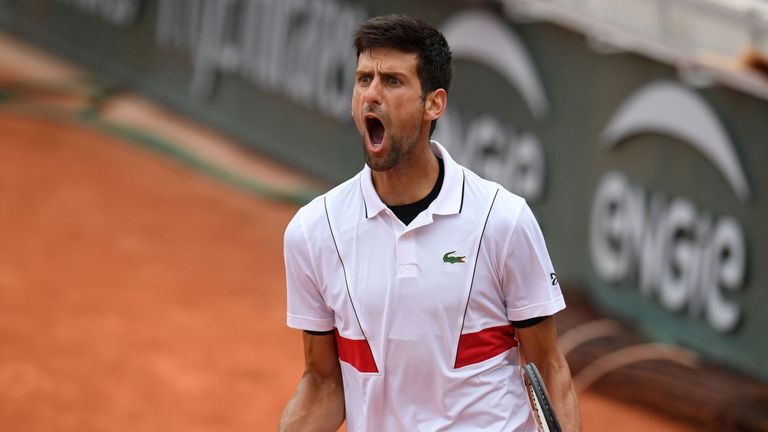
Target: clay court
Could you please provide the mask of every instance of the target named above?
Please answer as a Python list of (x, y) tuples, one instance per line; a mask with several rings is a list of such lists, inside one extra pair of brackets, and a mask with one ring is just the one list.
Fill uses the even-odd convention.
[[(27, 98), (15, 98), (12, 91), (0, 106), (0, 353), (0, 431), (250, 431), (275, 430), (282, 408), (292, 393), (302, 369), (300, 333), (285, 326), (282, 234), (298, 204), (267, 198), (176, 158), (110, 132), (101, 124), (78, 115), (84, 104), (81, 94), (58, 91), (33, 92), (10, 70), (2, 74), (2, 89), (25, 89)], [(171, 141), (200, 159), (237, 171), (253, 181), (283, 191), (325, 186), (234, 147), (224, 138), (132, 95), (122, 95), (101, 106), (103, 119)], [(580, 395), (586, 431), (694, 431), (683, 423), (587, 390)], [(14, 62), (19, 72), (32, 63)]]

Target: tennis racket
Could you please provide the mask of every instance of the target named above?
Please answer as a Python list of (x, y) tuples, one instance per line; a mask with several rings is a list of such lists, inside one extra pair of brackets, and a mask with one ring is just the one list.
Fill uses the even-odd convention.
[(548, 432), (560, 432), (561, 429), (552, 406), (544, 383), (534, 363), (530, 362), (523, 365), (523, 377), (530, 403), (539, 431)]

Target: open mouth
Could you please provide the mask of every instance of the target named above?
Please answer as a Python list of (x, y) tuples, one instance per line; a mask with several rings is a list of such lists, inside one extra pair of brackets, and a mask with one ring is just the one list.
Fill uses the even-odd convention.
[(367, 117), (365, 121), (366, 121), (366, 127), (369, 138), (370, 143), (374, 146), (379, 146), (383, 141), (384, 136), (385, 128), (383, 124), (378, 118), (374, 117)]

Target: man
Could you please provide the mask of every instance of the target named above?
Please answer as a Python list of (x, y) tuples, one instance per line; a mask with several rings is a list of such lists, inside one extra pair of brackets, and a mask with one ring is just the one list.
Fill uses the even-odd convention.
[(451, 76), (451, 53), (440, 32), (414, 18), (392, 15), (372, 19), (362, 24), (354, 36), (358, 60), (351, 112), (362, 138), (366, 165), (359, 174), (300, 209), (285, 231), (285, 253), (288, 294), (288, 326), (303, 330), (305, 369), (295, 394), (286, 407), (280, 427), (284, 431), (335, 431), (346, 418), (348, 431), (535, 431), (520, 372), (520, 354), (540, 368), (565, 431), (580, 430), (580, 421), (569, 369), (558, 347), (552, 315), (565, 305), (537, 222), (523, 199), (459, 166), (439, 143), (429, 140), (437, 119), (445, 112)]

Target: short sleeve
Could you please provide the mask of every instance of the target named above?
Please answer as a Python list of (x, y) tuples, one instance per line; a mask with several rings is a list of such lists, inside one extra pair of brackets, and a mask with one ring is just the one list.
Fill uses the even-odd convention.
[(326, 304), (320, 291), (316, 273), (312, 261), (312, 256), (308, 241), (298, 214), (291, 222), (286, 229), (284, 237), (284, 253), (286, 273), (287, 297), (287, 326), (294, 328), (315, 331), (327, 331), (334, 329), (334, 317), (333, 312)]
[(564, 301), (553, 265), (548, 254), (544, 238), (540, 228), (533, 214), (528, 205), (524, 204), (508, 238), (503, 258), (502, 279), (502, 289), (507, 305), (507, 316), (510, 321), (521, 321), (536, 317), (552, 315), (565, 307)]

